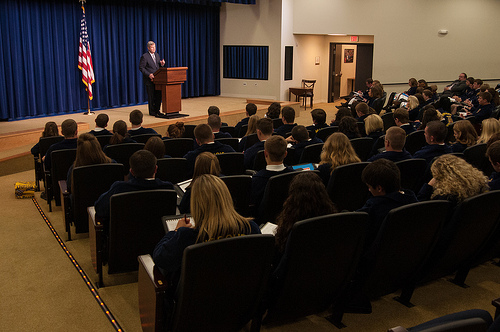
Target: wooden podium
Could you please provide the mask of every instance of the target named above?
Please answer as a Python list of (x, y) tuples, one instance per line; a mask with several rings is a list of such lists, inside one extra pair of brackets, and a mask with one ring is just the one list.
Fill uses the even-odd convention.
[(153, 81), (156, 90), (161, 90), (162, 96), (162, 108), (161, 112), (165, 114), (168, 118), (168, 115), (177, 115), (181, 110), (181, 83), (185, 83), (187, 76), (187, 67), (182, 67), (166, 68), (162, 67), (155, 72)]

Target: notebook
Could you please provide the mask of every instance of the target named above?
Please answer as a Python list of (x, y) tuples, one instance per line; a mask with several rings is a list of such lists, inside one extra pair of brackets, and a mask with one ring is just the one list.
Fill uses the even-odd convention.
[(190, 219), (190, 223), (194, 226), (195, 222), (193, 218), (192, 218), (190, 214), (185, 214), (187, 215), (175, 215), (165, 216), (162, 218), (162, 222), (166, 233), (170, 232), (171, 231), (175, 231), (178, 221), (186, 216), (186, 217)]

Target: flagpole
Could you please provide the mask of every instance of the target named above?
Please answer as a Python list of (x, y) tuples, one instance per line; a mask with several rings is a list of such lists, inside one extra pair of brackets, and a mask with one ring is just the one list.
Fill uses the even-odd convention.
[[(84, 115), (94, 115), (94, 114), (90, 109), (90, 93), (91, 93), (89, 89), (91, 88), (91, 83), (92, 85), (91, 81), (85, 90), (89, 92), (87, 95), (87, 112), (84, 113)], [(86, 2), (86, 0), (78, 0), (81, 4), (83, 10), (84, 12), (84, 5)]]

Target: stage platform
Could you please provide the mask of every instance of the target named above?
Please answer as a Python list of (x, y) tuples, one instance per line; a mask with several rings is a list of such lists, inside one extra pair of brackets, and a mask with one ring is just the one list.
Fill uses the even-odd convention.
[[(186, 114), (186, 117), (171, 119), (156, 118), (148, 115), (147, 104), (94, 111), (94, 115), (84, 115), (84, 113), (73, 113), (61, 115), (40, 117), (23, 120), (0, 122), (0, 176), (33, 169), (34, 165), (30, 150), (33, 145), (37, 143), (46, 122), (53, 121), (60, 125), (66, 119), (72, 118), (77, 122), (80, 133), (88, 131), (95, 127), (95, 117), (101, 113), (106, 113), (110, 118), (107, 129), (111, 131), (114, 121), (123, 120), (128, 123), (129, 113), (135, 109), (141, 110), (144, 114), (143, 126), (153, 128), (164, 137), (167, 128), (170, 124), (181, 121), (187, 124), (195, 124), (206, 123), (208, 106), (215, 105), (220, 108), (222, 121), (230, 125), (234, 125), (245, 116), (245, 106), (248, 100), (244, 98), (216, 97), (182, 98), (182, 114)], [(292, 106), (296, 111), (296, 122), (300, 124), (311, 125), (310, 108), (305, 109), (296, 102), (281, 101), (282, 106)], [(258, 102), (258, 116), (264, 116), (272, 100), (252, 99)], [(329, 122), (336, 112), (334, 105), (338, 105), (338, 103), (318, 104), (313, 106), (326, 109)]]

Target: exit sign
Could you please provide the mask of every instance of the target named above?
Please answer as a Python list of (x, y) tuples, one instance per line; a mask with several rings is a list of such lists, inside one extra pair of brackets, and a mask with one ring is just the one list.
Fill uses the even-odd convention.
[(351, 42), (358, 42), (358, 38), (360, 37), (357, 36), (351, 36), (350, 39)]

